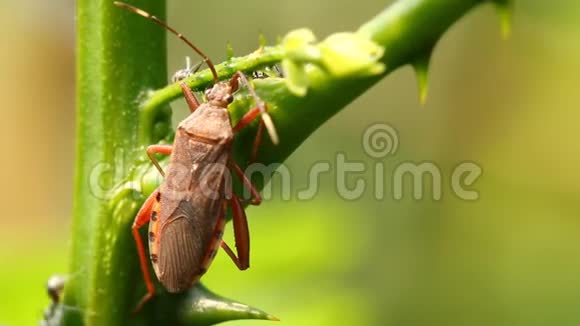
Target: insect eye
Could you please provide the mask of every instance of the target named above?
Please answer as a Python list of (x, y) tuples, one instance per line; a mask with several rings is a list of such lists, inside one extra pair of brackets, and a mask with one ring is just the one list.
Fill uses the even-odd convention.
[(227, 103), (229, 104), (233, 102), (234, 97), (230, 94), (230, 96), (229, 94), (226, 98)]

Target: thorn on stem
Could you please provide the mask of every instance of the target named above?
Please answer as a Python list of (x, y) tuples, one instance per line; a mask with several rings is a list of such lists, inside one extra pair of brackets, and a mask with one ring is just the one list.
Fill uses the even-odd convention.
[(420, 55), (417, 59), (413, 60), (412, 65), (415, 71), (417, 79), (419, 91), (419, 96), (420, 102), (423, 106), (426, 103), (428, 95), (429, 87), (429, 80), (428, 73), (431, 55), (431, 50), (425, 55)]
[(500, 19), (501, 34), (503, 39), (507, 39), (511, 36), (513, 21), (513, 0), (494, 0), (493, 2)]

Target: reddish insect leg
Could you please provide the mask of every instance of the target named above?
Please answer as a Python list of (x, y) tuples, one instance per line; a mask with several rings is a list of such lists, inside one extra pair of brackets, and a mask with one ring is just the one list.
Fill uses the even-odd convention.
[(242, 170), (236, 163), (232, 162), (230, 164), (231, 167), (241, 180), (242, 181), (244, 186), (249, 190), (252, 198), (248, 203), (254, 205), (258, 205), (261, 203), (262, 199), (258, 191), (247, 177)]
[(244, 270), (249, 268), (249, 257), (250, 245), (249, 230), (245, 212), (237, 196), (234, 195), (231, 199), (230, 202), (232, 209), (235, 244), (236, 247), (237, 257), (230, 247), (223, 241), (222, 241), (221, 245), (224, 250), (240, 270)]
[(140, 265), (148, 292), (140, 301), (134, 311), (134, 313), (138, 312), (142, 308), (143, 304), (153, 297), (155, 293), (155, 288), (150, 275), (148, 267), (148, 260), (143, 242), (139, 233), (139, 228), (148, 223), (151, 217), (153, 207), (157, 200), (158, 190), (155, 190), (147, 199), (137, 214), (132, 227), (132, 233), (135, 240), (139, 256)]
[(170, 155), (172, 151), (172, 146), (170, 145), (162, 145), (158, 144), (156, 145), (151, 145), (147, 147), (147, 155), (163, 177), (165, 176), (165, 174), (158, 161), (157, 160), (153, 155), (154, 153), (161, 154)]
[[(254, 108), (245, 113), (244, 115), (233, 128), (233, 131), (236, 133), (248, 125), (256, 118), (257, 118), (260, 113), (261, 109), (258, 107), (254, 107)], [(257, 156), (257, 152), (259, 147), (261, 143), (264, 125), (263, 119), (259, 124), (255, 139), (253, 144), (251, 157), (251, 161), (254, 162)]]
[(248, 125), (258, 116), (260, 112), (260, 108), (259, 107), (255, 107), (253, 108), (247, 112), (242, 117), (233, 128), (233, 132), (238, 132), (242, 129)]
[(252, 150), (252, 162), (255, 161), (256, 155), (261, 142), (264, 127), (266, 127), (272, 142), (276, 145), (279, 141), (275, 128), (271, 118), (267, 111), (268, 111), (268, 106), (258, 96), (246, 77), (242, 72), (238, 71), (230, 80), (230, 85), (234, 91), (238, 89), (240, 82), (246, 87), (256, 103), (256, 107), (248, 111), (233, 128), (234, 132), (237, 132), (249, 124), (261, 113), (262, 116), (254, 142)]
[(191, 112), (194, 112), (197, 108), (200, 105), (198, 101), (191, 90), (185, 83), (181, 82), (180, 86), (185, 97), (185, 99)]

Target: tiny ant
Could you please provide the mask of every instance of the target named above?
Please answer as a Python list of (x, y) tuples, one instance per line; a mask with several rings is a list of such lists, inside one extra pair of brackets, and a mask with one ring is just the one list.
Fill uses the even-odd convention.
[(172, 82), (174, 83), (182, 81), (182, 80), (187, 78), (196, 73), (199, 69), (200, 68), (203, 61), (199, 63), (192, 67), (191, 65), (190, 58), (189, 56), (186, 56), (186, 68), (178, 70), (173, 76), (172, 78)]

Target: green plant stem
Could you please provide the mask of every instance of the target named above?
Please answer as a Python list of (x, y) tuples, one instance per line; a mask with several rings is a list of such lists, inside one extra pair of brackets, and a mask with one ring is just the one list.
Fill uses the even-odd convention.
[[(164, 31), (144, 20), (130, 19), (131, 13), (116, 7), (109, 0), (78, 0), (77, 5), (77, 136), (73, 218), (73, 234), (70, 256), (70, 279), (66, 286), (64, 300), (65, 305), (82, 309), (82, 313), (72, 310), (65, 310), (64, 325), (122, 325), (129, 317), (129, 313), (135, 304), (134, 287), (140, 277), (129, 230), (131, 217), (137, 207), (130, 201), (123, 209), (112, 210), (108, 199), (110, 189), (130, 172), (131, 165), (141, 153), (142, 144), (138, 143), (139, 112), (137, 97), (149, 90), (158, 88), (166, 84), (166, 35)], [(165, 1), (150, 1), (148, 9), (163, 18), (165, 10)]]
[[(144, 292), (130, 228), (136, 211), (148, 192), (156, 186), (156, 181), (142, 182), (145, 171), (144, 146), (170, 136), (170, 113), (166, 104), (182, 94), (177, 84), (161, 88), (166, 82), (165, 31), (149, 21), (114, 6), (111, 1), (79, 0), (77, 6), (78, 37), (77, 86), (77, 147), (72, 246), (70, 256), (71, 279), (66, 285), (64, 303), (82, 310), (65, 310), (64, 325), (103, 325), (152, 324), (157, 320), (153, 314), (172, 315), (177, 310), (164, 304), (164, 299), (156, 300), (154, 309), (133, 319), (129, 313)], [(449, 27), (473, 7), (486, 0), (400, 0), (360, 27), (359, 32), (386, 48), (382, 61), (388, 69), (380, 76), (345, 79), (335, 78), (318, 69), (308, 70), (309, 86), (307, 96), (297, 97), (289, 91), (283, 79), (273, 78), (255, 81), (258, 94), (268, 103), (281, 140), (277, 147), (265, 140), (258, 154), (258, 162), (266, 164), (282, 162), (318, 127), (391, 71), (401, 66), (429, 56), (436, 42)], [(246, 57), (235, 58), (217, 67), (221, 78), (226, 78), (238, 70), (251, 71), (280, 61), (284, 55), (279, 46), (264, 48)], [(243, 166), (248, 160), (257, 125), (253, 124), (238, 135), (234, 147), (235, 160)], [(246, 95), (241, 91), (232, 107), (232, 117), (236, 121), (247, 109)], [(211, 82), (209, 72), (205, 71), (187, 80), (188, 85), (200, 90)], [(150, 2), (144, 9), (163, 19), (165, 2), (159, 0)], [(260, 188), (267, 178), (257, 181)]]

